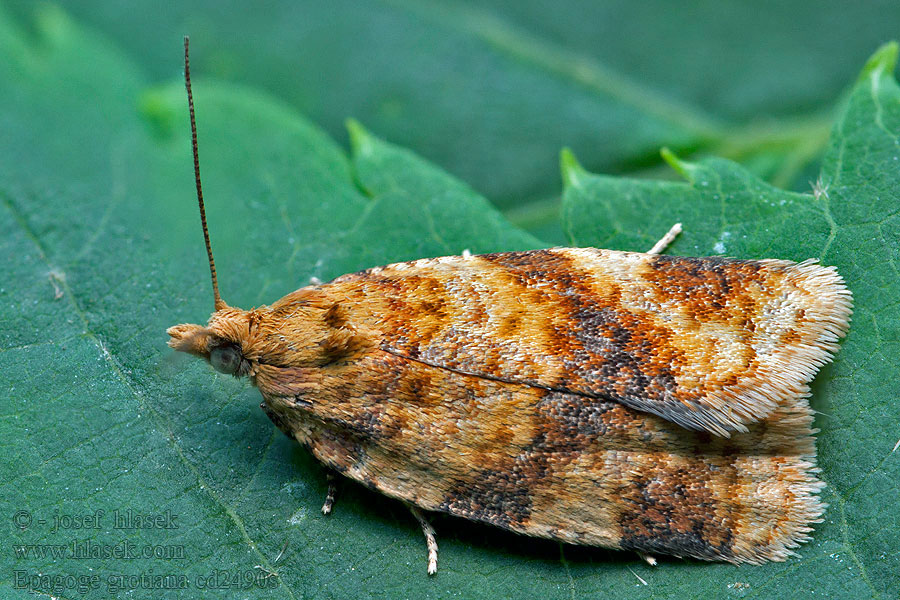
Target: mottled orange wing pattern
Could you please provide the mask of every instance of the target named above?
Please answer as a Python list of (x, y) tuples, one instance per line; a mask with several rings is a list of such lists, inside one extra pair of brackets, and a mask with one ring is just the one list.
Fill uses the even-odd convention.
[(811, 263), (670, 257), (589, 249), (550, 250), (430, 259), (372, 269), (299, 290), (273, 304), (248, 311), (225, 306), (214, 312), (207, 326), (181, 325), (169, 328), (171, 346), (210, 360), (220, 371), (249, 376), (264, 396), (263, 409), (280, 429), (310, 449), (325, 465), (365, 485), (428, 510), (441, 511), (531, 535), (568, 542), (737, 562), (781, 561), (807, 536), (822, 514), (807, 382), (829, 358), (847, 327), (852, 299), (835, 270)]
[(429, 259), (381, 267), (340, 277), (326, 287), (353, 308), (352, 323), (377, 335), (382, 349), (398, 356), (466, 374), (618, 402), (663, 417), (685, 427), (726, 435), (770, 414), (781, 401), (807, 394), (807, 382), (830, 357), (847, 328), (852, 299), (835, 270), (809, 262), (672, 257), (594, 249), (560, 249)]
[[(212, 280), (215, 311), (206, 326), (183, 324), (168, 328), (170, 347), (205, 358), (217, 371), (250, 378), (263, 394), (263, 410), (283, 432), (307, 447), (325, 465), (369, 487), (422, 508), (489, 523), (518, 532), (568, 542), (741, 563), (784, 559), (809, 533), (822, 514), (807, 384), (821, 365), (829, 361), (849, 323), (852, 297), (835, 271), (813, 263), (677, 257), (572, 248), (429, 259), (375, 268), (295, 291), (272, 305), (247, 311), (229, 306), (220, 298), (202, 197), (186, 37), (185, 76), (191, 124), (197, 195)], [(430, 574), (436, 572), (437, 552), (433, 531), (415, 508), (427, 542)]]
[(285, 433), (300, 442), (328, 467), (373, 489), (421, 507), (499, 526), (516, 532), (573, 543), (741, 563), (783, 559), (807, 537), (824, 508), (816, 496), (823, 484), (816, 479), (811, 413), (803, 397), (785, 402), (767, 417), (728, 439), (684, 428), (616, 402), (599, 400), (452, 372), (375, 350), (354, 359), (314, 368), (260, 365), (255, 379), (265, 399), (264, 410)]

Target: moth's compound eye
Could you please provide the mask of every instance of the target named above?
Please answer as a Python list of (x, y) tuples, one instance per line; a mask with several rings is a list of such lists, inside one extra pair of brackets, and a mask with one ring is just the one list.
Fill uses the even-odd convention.
[(242, 358), (240, 353), (236, 347), (231, 345), (214, 347), (210, 352), (210, 362), (216, 371), (223, 373), (235, 375), (238, 371)]

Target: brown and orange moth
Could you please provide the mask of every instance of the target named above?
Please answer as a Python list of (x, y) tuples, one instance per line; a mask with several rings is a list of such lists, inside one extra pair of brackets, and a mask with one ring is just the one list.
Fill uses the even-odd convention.
[[(196, 129), (185, 38), (185, 77), (190, 111), (197, 194), (212, 279), (215, 309), (206, 326), (182, 323), (168, 329), (170, 347), (204, 358), (218, 371), (249, 379), (262, 392), (262, 408), (280, 430), (310, 450), (327, 468), (409, 505), (426, 534), (430, 574), (437, 570), (435, 533), (419, 510), (443, 512), (521, 533), (565, 542), (738, 563), (784, 560), (809, 534), (826, 507), (817, 496), (824, 484), (818, 480), (808, 384), (820, 367), (830, 361), (848, 327), (853, 298), (834, 268), (803, 261), (679, 257), (588, 248), (566, 248), (433, 258), (378, 267), (301, 288), (270, 305), (245, 310), (227, 305), (219, 295), (200, 184)], [(330, 486), (323, 512), (331, 510), (334, 489)]]

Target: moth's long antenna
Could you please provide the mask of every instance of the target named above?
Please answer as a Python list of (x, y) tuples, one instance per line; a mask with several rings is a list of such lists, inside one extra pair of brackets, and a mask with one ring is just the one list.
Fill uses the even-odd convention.
[(211, 247), (206, 218), (202, 191), (198, 151), (197, 132), (190, 78), (189, 55), (189, 36), (184, 36), (184, 70), (189, 109), (192, 138), (192, 143), (196, 188), (202, 227), (209, 261), (214, 297), (214, 306), (216, 311), (227, 307), (226, 303), (222, 300), (219, 293), (216, 270)]

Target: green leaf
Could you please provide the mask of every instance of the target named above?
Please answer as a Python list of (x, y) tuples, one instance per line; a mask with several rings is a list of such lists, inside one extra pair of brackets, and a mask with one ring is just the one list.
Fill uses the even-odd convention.
[[(900, 217), (900, 89), (892, 76), (897, 60), (898, 44), (887, 44), (866, 64), (834, 127), (824, 163), (813, 193), (799, 194), (771, 188), (736, 164), (718, 158), (690, 164), (667, 152), (663, 153), (688, 183), (640, 181), (588, 174), (569, 153), (564, 153), (564, 224), (573, 244), (646, 251), (675, 221), (684, 223), (685, 231), (667, 251), (687, 256), (720, 254), (750, 258), (817, 259), (836, 266), (855, 295), (855, 311), (851, 330), (835, 363), (823, 369), (815, 381), (812, 405), (817, 412), (819, 463), (828, 486), (823, 498), (830, 504), (825, 523), (817, 528), (813, 542), (800, 549), (801, 559), (757, 568), (742, 568), (736, 576), (731, 567), (686, 566), (667, 581), (670, 588), (682, 579), (686, 595), (700, 577), (706, 582), (740, 580), (757, 596), (893, 597), (900, 584), (900, 547), (894, 534), (900, 527), (900, 516), (895, 499), (900, 473), (900, 453), (896, 452), (900, 428), (895, 376), (900, 340), (900, 308), (895, 297), (900, 285)], [(711, 595), (727, 593), (721, 586), (708, 588)]]
[[(602, 167), (653, 160), (660, 143), (691, 149), (705, 140), (713, 121), (654, 93), (628, 83), (591, 57), (577, 57), (490, 14), (470, 7), (411, 2), (362, 3), (351, 0), (294, 2), (284, 0), (222, 11), (220, 3), (208, 1), (179, 4), (162, 12), (154, 2), (92, 2), (67, 2), (67, 6), (123, 44), (155, 77), (165, 80), (175, 77), (180, 64), (172, 50), (183, 33), (194, 39), (194, 70), (266, 89), (303, 112), (338, 139), (344, 139), (343, 123), (348, 116), (357, 118), (373, 130), (430, 158), (505, 205), (558, 193), (554, 156), (562, 144), (571, 144)], [(19, 7), (26, 14), (33, 10), (30, 2)]]
[[(464, 0), (384, 0), (380, 2), (272, 0), (264, 3), (226, 3), (210, 0), (176, 3), (163, 10), (153, 0), (66, 0), (66, 8), (119, 43), (156, 82), (176, 79), (181, 64), (173, 50), (186, 32), (194, 37), (195, 71), (266, 90), (309, 117), (338, 140), (344, 140), (343, 122), (350, 115), (381, 136), (425, 156), (512, 212), (516, 220), (563, 241), (556, 229), (559, 187), (553, 163), (560, 147), (571, 146), (590, 169), (624, 174), (659, 168), (658, 148), (665, 145), (686, 156), (694, 152), (735, 158), (773, 182), (804, 190), (826, 143), (832, 105), (873, 48), (900, 31), (900, 13), (890, 1), (864, 3), (849, 11), (843, 1), (772, 2), (762, 10), (754, 3), (728, 2), (712, 10), (705, 3), (681, 5), (676, 12), (667, 0), (635, 2)], [(38, 4), (30, 0), (7, 0), (20, 15), (30, 16)]]
[[(876, 60), (847, 101), (822, 173), (829, 196), (782, 193), (723, 161), (683, 164), (692, 184), (605, 180), (567, 163), (566, 228), (580, 244), (606, 240), (620, 248), (647, 248), (675, 220), (683, 220), (687, 231), (672, 249), (680, 254), (722, 252), (744, 256), (816, 257), (839, 268), (856, 295), (855, 323), (837, 362), (819, 376), (813, 404), (823, 413), (818, 447), (832, 507), (799, 558), (782, 564), (740, 568), (666, 559), (654, 570), (627, 553), (563, 546), (445, 517), (435, 517), (441, 548), (441, 573), (427, 579), (422, 534), (403, 506), (356, 486), (344, 484), (332, 517), (318, 514), (325, 491), (324, 472), (307, 453), (275, 430), (257, 407), (260, 395), (244, 381), (222, 377), (198, 361), (178, 360), (165, 345), (168, 325), (203, 321), (213, 305), (194, 200), (186, 104), (178, 73), (180, 38), (165, 35), (172, 57), (166, 86), (153, 87), (154, 70), (109, 40), (80, 28), (57, 9), (40, 8), (32, 30), (26, 30), (0, 9), (0, 244), (7, 266), (0, 289), (0, 366), (8, 391), (0, 401), (0, 529), (7, 545), (0, 560), (0, 596), (26, 599), (35, 591), (61, 598), (301, 597), (640, 597), (837, 595), (888, 598), (898, 585), (897, 512), (893, 509), (898, 453), (890, 453), (899, 429), (890, 391), (898, 339), (896, 234), (898, 94), (887, 60)], [(316, 277), (323, 279), (375, 264), (439, 254), (539, 247), (545, 244), (510, 226), (476, 192), (411, 154), (353, 126), (353, 157), (285, 104), (258, 91), (203, 79), (204, 69), (194, 66), (194, 87), (207, 207), (223, 297), (244, 308), (275, 299)], [(168, 555), (138, 559), (53, 557), (51, 547), (77, 543), (86, 552), (122, 547), (127, 538), (131, 551), (146, 548)], [(167, 516), (169, 528), (115, 528), (114, 511)], [(499, 179), (534, 165), (516, 153), (507, 169), (484, 170)], [(96, 516), (102, 527), (75, 528), (79, 517)], [(17, 557), (14, 547), (42, 543)], [(566, 85), (550, 101), (572, 97)], [(479, 135), (480, 125), (453, 130)], [(634, 206), (610, 208), (630, 198)]]

